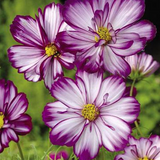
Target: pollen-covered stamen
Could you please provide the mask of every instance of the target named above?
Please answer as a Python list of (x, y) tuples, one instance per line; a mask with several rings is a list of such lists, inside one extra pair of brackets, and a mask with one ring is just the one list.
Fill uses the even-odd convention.
[(50, 44), (46, 46), (45, 49), (46, 52), (45, 52), (48, 56), (52, 56), (56, 57), (60, 56), (60, 54), (57, 49), (57, 48), (54, 44)]
[(103, 27), (99, 27), (97, 32), (99, 36), (99, 39), (96, 35), (95, 37), (95, 41), (98, 42), (100, 38), (101, 39), (102, 39), (106, 41), (106, 43), (104, 44), (106, 44), (110, 41), (111, 41), (112, 38), (107, 28)]
[(3, 127), (4, 123), (4, 116), (3, 112), (0, 112), (0, 129)]
[(96, 105), (90, 104), (86, 104), (82, 110), (82, 115), (84, 118), (89, 120), (90, 121), (94, 121), (97, 117), (99, 115), (99, 111), (97, 107), (94, 106)]
[(154, 159), (150, 159), (146, 156), (143, 158), (138, 158), (138, 160), (152, 160)]

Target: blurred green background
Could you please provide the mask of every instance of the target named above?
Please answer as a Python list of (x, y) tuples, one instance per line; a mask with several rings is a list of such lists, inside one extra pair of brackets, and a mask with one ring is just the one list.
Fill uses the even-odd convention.
[[(27, 113), (31, 115), (33, 124), (33, 129), (29, 135), (20, 137), (20, 143), (23, 149), (24, 153), (26, 159), (31, 160), (40, 160), (44, 155), (47, 150), (49, 145), (48, 136), (48, 128), (44, 126), (42, 119), (41, 114), (46, 103), (54, 101), (53, 97), (51, 97), (48, 91), (45, 87), (43, 81), (35, 83), (26, 81), (23, 74), (18, 74), (16, 69), (12, 68), (8, 60), (7, 53), (7, 49), (17, 43), (12, 37), (10, 33), (10, 25), (17, 14), (18, 15), (29, 15), (33, 17), (39, 12), (36, 11), (40, 8), (43, 9), (46, 5), (52, 2), (52, 0), (0, 0), (0, 79), (12, 80), (17, 87), (19, 92), (24, 92), (27, 96), (29, 103), (29, 107)], [(156, 73), (148, 78), (143, 80), (136, 85), (138, 93), (137, 98), (141, 105), (141, 112), (139, 117), (140, 121), (140, 127), (142, 131), (145, 135), (154, 134), (160, 135), (160, 75), (158, 70)], [(3, 153), (0, 154), (0, 160), (16, 160), (20, 159), (18, 150), (16, 144), (12, 141), (9, 148), (5, 149)], [(53, 151), (57, 150), (57, 146), (53, 147)], [(72, 71), (69, 76), (73, 75), (75, 71)], [(58, 0), (54, 2), (58, 3)], [(67, 75), (70, 73), (66, 73)]]

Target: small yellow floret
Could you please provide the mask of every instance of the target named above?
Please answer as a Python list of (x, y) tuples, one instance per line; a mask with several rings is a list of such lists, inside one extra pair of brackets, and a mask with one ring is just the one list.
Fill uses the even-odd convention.
[(94, 121), (97, 117), (99, 115), (99, 111), (98, 108), (94, 107), (96, 106), (92, 104), (86, 104), (82, 110), (82, 115), (84, 118), (89, 120), (90, 121)]
[(109, 32), (107, 28), (103, 27), (99, 27), (97, 32), (100, 38), (98, 38), (99, 37), (95, 36), (95, 41), (97, 42), (100, 40), (98, 39), (102, 39), (106, 41), (106, 45), (110, 40), (111, 42), (112, 37), (111, 37)]
[(3, 127), (4, 123), (4, 115), (1, 111), (0, 113), (0, 129)]
[(154, 159), (150, 159), (146, 156), (143, 158), (138, 158), (138, 160), (152, 160)]
[(57, 48), (54, 44), (50, 44), (46, 46), (45, 49), (47, 55), (50, 56), (58, 57), (60, 54), (57, 49)]

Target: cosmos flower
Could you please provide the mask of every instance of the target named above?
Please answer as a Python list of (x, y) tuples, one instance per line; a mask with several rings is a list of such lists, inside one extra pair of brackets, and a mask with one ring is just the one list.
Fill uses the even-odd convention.
[(128, 146), (124, 149), (125, 153), (120, 155), (117, 155), (115, 158), (115, 160), (159, 160), (160, 158), (160, 137), (156, 135), (156, 136), (153, 135), (149, 138), (140, 138), (139, 140), (132, 137), (129, 138), (129, 146)]
[(68, 153), (65, 151), (63, 150), (57, 153), (58, 154), (52, 153), (49, 154), (49, 155), (52, 160), (62, 160), (60, 159), (67, 160), (69, 158)]
[(74, 63), (75, 56), (67, 52), (63, 52), (58, 43), (57, 38), (57, 34), (62, 31), (66, 30), (69, 26), (63, 21), (62, 14), (62, 6), (59, 4), (55, 4), (53, 3), (46, 6), (43, 13), (39, 8), (38, 13), (38, 18), (36, 15), (36, 20), (29, 16), (16, 16), (10, 28), (12, 35), (17, 42), (22, 43), (22, 45), (17, 45), (13, 46), (8, 50), (8, 54), (10, 62), (11, 62), (13, 67), (18, 69), (18, 72), (24, 73), (26, 79), (30, 81), (36, 82), (44, 78), (45, 86), (50, 89), (55, 80), (59, 77), (63, 76), (63, 72), (62, 67), (63, 66), (68, 69), (72, 69), (74, 66), (73, 61)]
[(17, 93), (17, 89), (11, 81), (7, 81), (7, 83), (5, 83), (5, 80), (0, 80), (0, 152), (2, 152), (4, 148), (9, 147), (9, 143), (11, 140), (17, 142), (19, 141), (19, 139), (18, 135), (24, 135), (30, 132), (32, 127), (31, 118), (29, 115), (25, 114), (26, 111), (28, 106), (28, 102), (24, 93)]
[(130, 66), (131, 68), (131, 74), (128, 76), (132, 79), (141, 79), (145, 77), (147, 77), (155, 72), (160, 66), (160, 64), (156, 61), (154, 61), (152, 56), (147, 54), (144, 52), (140, 54), (136, 54), (131, 56), (125, 57), (125, 59)]
[(118, 151), (123, 149), (127, 143), (128, 137), (131, 133), (131, 129), (129, 125), (135, 121), (139, 113), (139, 103), (132, 97), (123, 97), (126, 87), (125, 82), (124, 84), (123, 79), (118, 76), (112, 76), (102, 80), (102, 74), (97, 72), (92, 74), (82, 71), (76, 72), (76, 82), (69, 78), (62, 78), (57, 81), (53, 86), (51, 90), (52, 96), (59, 100), (54, 102), (46, 105), (42, 114), (44, 123), (52, 129), (50, 133), (50, 139), (52, 144), (56, 145), (60, 145), (73, 146), (75, 154), (81, 160), (89, 160), (95, 158), (99, 152), (99, 148), (103, 146), (110, 151)]
[(114, 74), (119, 74), (125, 77), (130, 74), (130, 68), (128, 64), (124, 59), (124, 57), (135, 54), (144, 49), (146, 42), (154, 38), (156, 31), (155, 26), (148, 21), (144, 20), (138, 21), (144, 13), (145, 7), (144, 0), (83, 0), (67, 0), (63, 12), (64, 20), (72, 27), (74, 28), (74, 31), (61, 32), (59, 37), (61, 45), (67, 50), (76, 53), (77, 51), (76, 58), (77, 56), (76, 63), (78, 68), (82, 68), (90, 72), (95, 72), (100, 69), (106, 70)]

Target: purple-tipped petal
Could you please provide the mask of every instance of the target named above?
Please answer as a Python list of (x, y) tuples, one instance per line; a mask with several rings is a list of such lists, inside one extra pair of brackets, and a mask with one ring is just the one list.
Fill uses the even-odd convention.
[(123, 96), (125, 89), (126, 86), (123, 79), (118, 76), (113, 76), (109, 77), (104, 80), (103, 81), (101, 85), (101, 88), (100, 88), (98, 96), (97, 95), (95, 104), (98, 106), (104, 105), (103, 104), (104, 100), (104, 96), (107, 94), (108, 94), (107, 99), (107, 104), (111, 104), (115, 102), (121, 98)]
[(63, 74), (62, 67), (60, 63), (57, 59), (57, 58), (49, 58), (43, 63), (42, 68), (43, 72), (43, 76), (44, 82), (47, 88), (50, 89), (51, 89), (52, 86), (56, 79), (63, 76)]
[[(42, 17), (40, 20), (42, 26), (48, 38), (49, 43), (50, 42), (54, 42), (56, 38), (57, 34), (59, 31), (61, 27), (61, 26), (64, 22), (63, 23), (62, 12), (61, 14), (62, 10), (62, 6), (63, 5), (59, 4), (52, 3), (50, 4), (45, 7), (43, 16), (43, 20), (42, 22)], [(40, 18), (42, 13), (39, 9), (39, 12)]]
[(31, 117), (30, 116), (26, 114), (22, 114), (19, 118), (11, 122), (11, 127), (16, 133), (16, 134), (20, 135), (24, 135), (28, 134), (31, 130), (32, 128)]
[(23, 44), (31, 46), (43, 46), (43, 41), (40, 30), (38, 24), (39, 23), (32, 18), (33, 17), (27, 16), (16, 16), (16, 17), (13, 22), (11, 26), (10, 27), (10, 28), (12, 35), (15, 39), (17, 41)]
[(26, 111), (28, 107), (28, 100), (26, 99), (26, 95), (22, 93), (20, 94), (18, 94), (6, 109), (7, 109), (7, 116), (8, 120), (12, 121), (13, 120), (18, 119), (21, 115), (22, 113), (26, 112)]
[(123, 27), (136, 21), (140, 19), (144, 13), (145, 7), (144, 0), (126, 0), (128, 1), (122, 0), (114, 0), (114, 2), (110, 10), (109, 22), (111, 23), (115, 30), (116, 30)]
[(101, 109), (102, 114), (100, 115), (105, 116), (107, 116), (109, 112), (109, 115), (113, 115), (122, 119), (128, 123), (133, 123), (138, 116), (140, 111), (140, 104), (132, 97), (124, 97), (126, 98), (122, 98), (114, 103), (106, 106), (104, 105)]
[(20, 141), (19, 140), (18, 136), (17, 135), (13, 129), (9, 128), (6, 129), (5, 128), (1, 134), (1, 142), (4, 147), (9, 147), (9, 142), (12, 140), (16, 142)]
[(118, 35), (119, 36), (126, 38), (128, 37), (124, 35), (129, 34), (133, 33), (138, 35), (142, 38), (143, 37), (145, 37), (147, 41), (149, 41), (153, 39), (155, 37), (156, 33), (156, 28), (150, 21), (146, 20), (141, 20), (141, 21), (137, 23), (137, 22), (133, 24), (131, 24), (119, 30)]
[(94, 123), (90, 123), (92, 124), (87, 125), (83, 131), (83, 132), (78, 140), (75, 145), (74, 151), (77, 156), (78, 156), (80, 160), (85, 160), (85, 159), (89, 160), (94, 159), (97, 155), (99, 151), (99, 147), (103, 144), (102, 143), (101, 135), (97, 127)]
[(52, 144), (57, 145), (62, 145), (73, 146), (79, 137), (81, 133), (83, 130), (85, 124), (85, 120), (83, 118), (76, 114), (72, 114), (72, 116), (71, 118), (67, 118), (63, 120), (62, 120), (54, 127), (52, 129), (50, 133), (50, 139)]
[(86, 72), (82, 71), (78, 71), (76, 75), (76, 77), (83, 80), (84, 85), (86, 89), (86, 103), (92, 104), (95, 100), (99, 93), (100, 85), (101, 87), (102, 78), (103, 74), (102, 73), (98, 73), (97, 71), (97, 73), (89, 74)]
[(104, 68), (113, 74), (117, 75), (118, 74), (124, 77), (127, 77), (130, 73), (131, 70), (129, 65), (128, 64), (122, 57), (118, 56), (116, 56), (114, 52), (108, 47), (104, 47), (103, 52), (103, 58), (104, 64)]
[(51, 92), (53, 96), (54, 97), (69, 107), (77, 109), (82, 109), (82, 108), (84, 104), (85, 106), (86, 102), (81, 92), (77, 86), (74, 81), (68, 78), (61, 78), (56, 82), (55, 82), (51, 90)]
[(118, 151), (123, 150), (123, 148), (127, 145), (128, 139), (128, 137), (131, 132), (131, 130), (129, 126), (126, 122), (121, 119), (114, 116), (106, 115), (108, 116), (103, 116), (101, 120), (99, 119), (98, 118), (95, 122), (100, 131), (100, 132), (102, 136), (102, 142), (104, 147), (108, 150), (114, 152), (114, 151)]
[(78, 0), (74, 0), (74, 2), (73, 0), (71, 4), (68, 0), (67, 2), (69, 3), (66, 3), (64, 8), (63, 11), (63, 15), (66, 22), (74, 28), (74, 27), (78, 27), (87, 29), (88, 31), (88, 27), (91, 27), (91, 23), (90, 21), (93, 16), (93, 11), (91, 6), (89, 2), (90, 1), (84, 1), (84, 3)]

